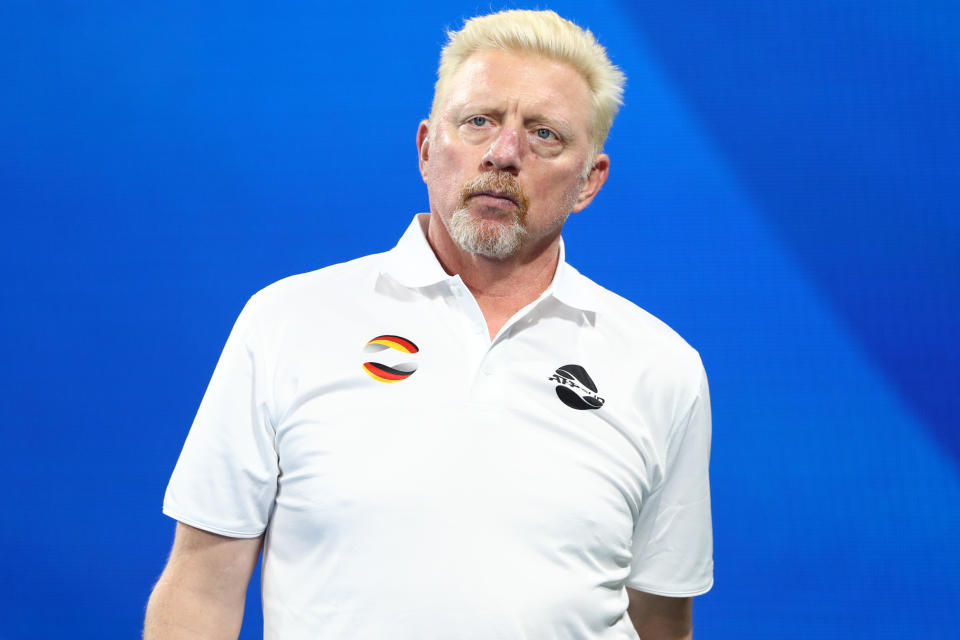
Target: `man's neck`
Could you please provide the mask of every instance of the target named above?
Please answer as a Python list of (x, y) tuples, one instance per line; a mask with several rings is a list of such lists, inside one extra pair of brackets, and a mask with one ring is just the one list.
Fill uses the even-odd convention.
[(459, 275), (474, 296), (485, 318), (491, 339), (495, 337), (506, 322), (518, 311), (535, 300), (545, 291), (552, 281), (558, 265), (560, 238), (559, 230), (555, 235), (543, 239), (538, 243), (525, 248), (515, 256), (501, 260), (465, 252), (451, 239), (439, 217), (432, 213), (428, 218), (426, 234), (429, 243), (446, 273)]

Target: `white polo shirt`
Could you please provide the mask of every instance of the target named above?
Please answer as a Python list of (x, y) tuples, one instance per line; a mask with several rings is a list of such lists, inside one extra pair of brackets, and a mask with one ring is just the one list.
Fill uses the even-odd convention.
[(581, 275), (561, 259), (554, 280), (543, 296), (517, 313), (491, 342), (479, 307), (460, 277), (446, 275), (425, 239), (426, 216), (416, 217), (394, 250), (282, 280), (255, 295), (242, 312), (226, 344), (165, 494), (164, 513), (189, 525), (227, 536), (254, 537), (266, 532), (262, 583), (266, 639), (600, 639), (637, 637), (628, 619), (626, 586), (666, 596), (696, 596), (712, 586), (712, 545), (708, 469), (711, 424), (707, 383), (698, 354), (661, 321)]

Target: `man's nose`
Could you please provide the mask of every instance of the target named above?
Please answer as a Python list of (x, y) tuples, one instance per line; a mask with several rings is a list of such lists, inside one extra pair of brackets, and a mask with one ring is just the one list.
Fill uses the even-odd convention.
[(522, 131), (511, 127), (503, 127), (491, 144), (483, 158), (483, 169), (488, 170), (502, 170), (517, 176), (519, 171), (523, 154), (523, 146), (525, 139)]

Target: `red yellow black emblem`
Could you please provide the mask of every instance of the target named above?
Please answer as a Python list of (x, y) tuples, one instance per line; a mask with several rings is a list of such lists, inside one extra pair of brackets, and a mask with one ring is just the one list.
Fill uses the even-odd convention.
[[(404, 362), (387, 365), (380, 362), (368, 361), (362, 365), (364, 371), (372, 378), (378, 381), (388, 383), (397, 382), (409, 378), (417, 369), (416, 362)], [(410, 340), (396, 335), (380, 335), (368, 341), (364, 348), (365, 353), (379, 353), (385, 355), (391, 350), (406, 354), (415, 354), (419, 352), (419, 348)]]

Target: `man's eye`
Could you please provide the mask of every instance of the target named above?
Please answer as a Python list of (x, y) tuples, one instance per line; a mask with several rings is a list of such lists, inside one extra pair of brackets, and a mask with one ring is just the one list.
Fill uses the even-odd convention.
[(540, 138), (546, 140), (551, 139), (555, 139), (556, 135), (550, 129), (544, 128), (540, 128), (536, 130), (536, 135)]
[(470, 119), (470, 123), (475, 126), (480, 127), (485, 126), (488, 122), (487, 118), (483, 116), (475, 116)]

